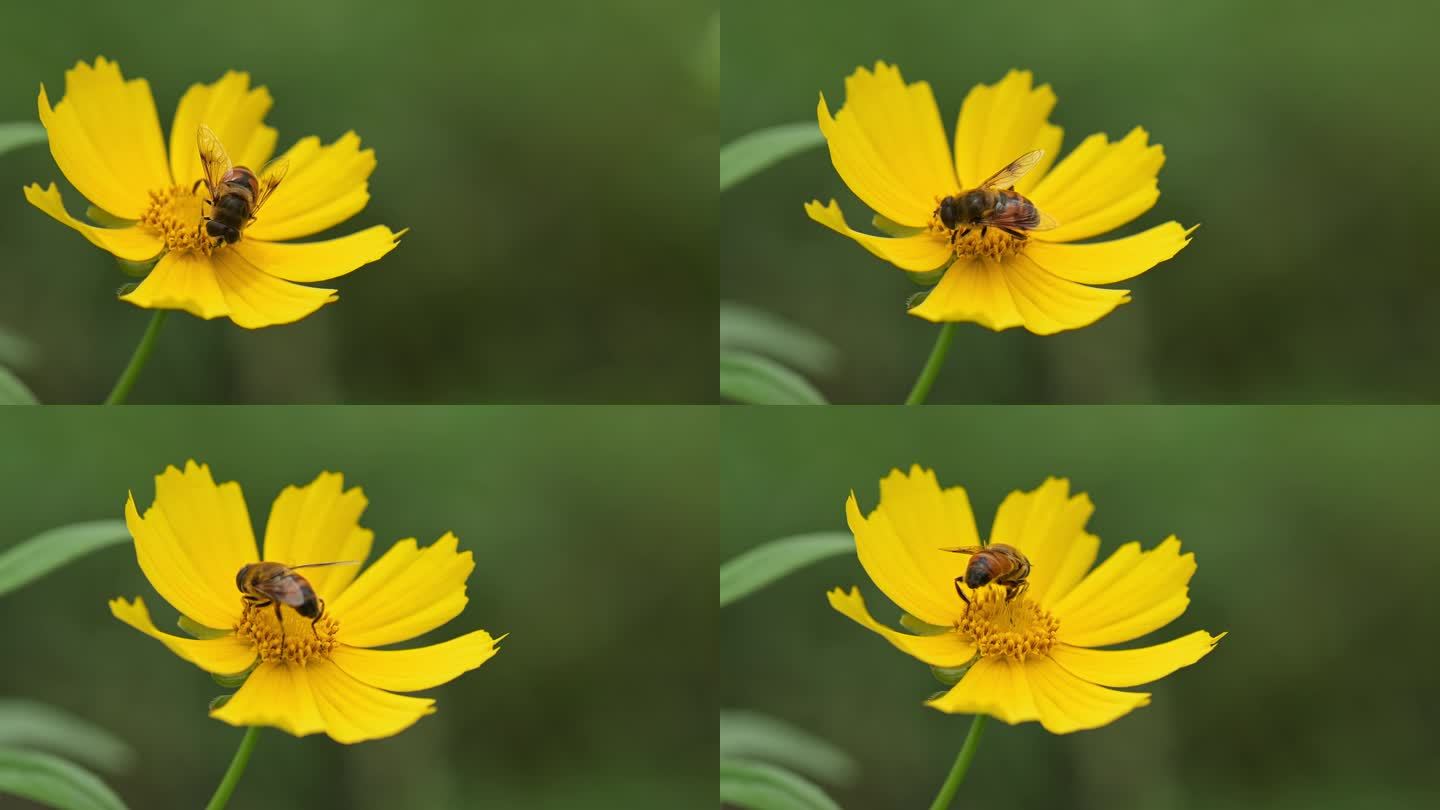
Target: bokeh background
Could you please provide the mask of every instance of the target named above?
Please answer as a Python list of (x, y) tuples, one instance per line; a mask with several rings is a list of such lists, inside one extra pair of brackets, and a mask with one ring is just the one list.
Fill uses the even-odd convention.
[[(1440, 396), (1440, 376), (1418, 373), (1440, 361), (1440, 333), (1430, 327), (1440, 299), (1429, 235), (1440, 210), (1440, 164), (1424, 158), (1440, 129), (1440, 108), (1415, 96), (1415, 78), (1440, 73), (1440, 54), (1430, 40), (1440, 14), (1433, 5), (1377, 0), (1360, 13), (1343, 3), (1294, 4), (1219, 0), (1203, 3), (1037, 0), (1019, 5), (926, 0), (877, 3), (860, 0), (731, 0), (726, 6), (721, 115), (722, 143), (764, 126), (814, 119), (820, 91), (836, 110), (844, 100), (843, 78), (881, 58), (899, 65), (908, 81), (929, 80), (950, 135), (967, 90), (1019, 67), (1054, 85), (1059, 100), (1051, 120), (1065, 129), (1064, 153), (1093, 131), (1117, 137), (1140, 124), (1167, 150), (1158, 205), (1120, 235), (1173, 219), (1203, 227), (1178, 257), (1125, 285), (1134, 299), (1095, 326), (1050, 338), (963, 324), (931, 402), (1430, 402)], [(854, 224), (870, 219), (836, 175), (822, 146), (724, 192), (721, 296), (764, 308), (824, 335), (841, 348), (843, 365), (816, 383), (835, 402), (899, 402), (922, 366), (938, 327), (903, 313), (905, 299), (918, 289), (899, 271), (806, 218), (803, 202), (838, 198)]]
[[(183, 90), (234, 69), (246, 70), (276, 98), (267, 122), (279, 129), (281, 149), (310, 133), (329, 141), (353, 128), (378, 157), (368, 209), (318, 239), (377, 224), (412, 228), (397, 251), (337, 282), (341, 300), (300, 323), (251, 333), (227, 323), (173, 316), (131, 401), (164, 403), (415, 402), (682, 402), (714, 399), (715, 179), (718, 34), (714, 4), (629, 0), (613, 2), (504, 3), (248, 0), (241, 6), (137, 0), (124, 4), (7, 3), (2, 26), (12, 33), (0, 55), (0, 121), (37, 120), (36, 97), (42, 81), (58, 102), (65, 69), (101, 54), (118, 61), (126, 76), (149, 79), (166, 132)], [(115, 289), (129, 281), (106, 255), (23, 201), (23, 185), (59, 181), (73, 214), (85, 211), (42, 145), (0, 158), (0, 330), (26, 339), (34, 350), (19, 374), (45, 402), (99, 402), (121, 371), (150, 314), (114, 300)]]
[[(340, 471), (371, 500), (361, 523), (377, 534), (372, 560), (397, 540), (413, 536), (428, 544), (450, 529), (476, 557), (465, 613), (419, 640), (428, 644), (477, 628), (511, 634), (495, 657), (471, 673), (425, 694), (437, 699), (437, 712), (394, 738), (350, 746), (266, 729), (231, 807), (275, 810), (307, 808), (696, 808), (714, 797), (714, 605), (711, 588), (716, 559), (713, 420), (683, 409), (347, 409), (129, 409), (124, 413), (71, 409), (15, 409), (0, 426), (1, 549), (46, 529), (81, 520), (121, 517), (127, 489), (143, 506), (152, 502), (154, 475), (191, 457), (209, 463), (218, 481), (240, 481), (259, 536), (274, 497), (285, 485), (310, 482), (321, 470)], [(107, 728), (135, 747), (139, 760), (128, 773), (106, 778), (133, 808), (194, 808), (209, 799), (243, 732), (206, 717), (206, 703), (224, 691), (209, 676), (110, 616), (105, 602), (116, 595), (144, 595), (158, 626), (174, 628), (175, 612), (150, 590), (127, 544), (96, 553), (1, 599), (0, 695), (45, 701)], [(0, 809), (36, 806), (0, 796)]]
[[(846, 530), (843, 504), (852, 489), (867, 512), (876, 506), (879, 480), (892, 469), (918, 463), (935, 469), (943, 486), (966, 486), (983, 537), (1003, 496), (1015, 489), (1032, 489), (1050, 475), (1066, 476), (1097, 505), (1088, 528), (1101, 537), (1101, 560), (1124, 542), (1139, 540), (1148, 549), (1174, 532), (1198, 559), (1187, 614), (1145, 640), (1152, 643), (1198, 629), (1230, 632), (1209, 657), (1151, 686), (1152, 704), (1103, 729), (1052, 737), (1037, 725), (990, 723), (956, 807), (1062, 808), (1407, 808), (1436, 806), (1440, 785), (1433, 758), (1440, 745), (1440, 710), (1433, 698), (1438, 657), (1430, 640), (1438, 618), (1432, 579), (1440, 563), (1440, 517), (1433, 498), (1435, 460), (1440, 454), (1440, 413), (1430, 410), (1339, 408), (975, 408), (960, 409), (730, 409), (723, 415), (723, 557), (792, 533)], [(900, 612), (870, 582), (853, 556), (819, 563), (721, 610), (720, 706), (760, 710), (818, 733), (859, 759), (859, 779), (832, 794), (845, 808), (926, 808), (940, 786), (968, 730), (970, 717), (936, 713), (921, 702), (940, 687), (928, 669), (828, 607), (823, 593), (831, 587), (859, 585), (877, 619), (894, 624)]]

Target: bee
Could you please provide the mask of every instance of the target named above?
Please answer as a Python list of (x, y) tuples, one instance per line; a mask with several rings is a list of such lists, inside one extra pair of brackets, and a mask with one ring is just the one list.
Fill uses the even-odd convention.
[(968, 606), (969, 600), (961, 588), (962, 580), (972, 591), (991, 583), (1006, 587), (1006, 602), (1010, 601), (1024, 593), (1029, 584), (1027, 578), (1031, 569), (1029, 559), (1013, 546), (1002, 543), (992, 543), (984, 546), (971, 546), (940, 549), (949, 552), (972, 555), (963, 576), (955, 578), (954, 583), (957, 593)]
[(273, 604), (283, 643), (284, 627), (280, 605), (289, 605), (300, 615), (312, 620), (312, 632), (319, 638), (315, 625), (324, 616), (325, 606), (324, 601), (316, 595), (310, 583), (301, 575), (296, 573), (297, 569), (342, 565), (357, 565), (360, 561), (353, 560), (288, 566), (280, 563), (264, 561), (245, 565), (237, 573), (235, 582), (246, 603), (258, 607), (264, 607)]
[(1030, 200), (1010, 188), (1044, 157), (1044, 150), (1034, 150), (1023, 155), (973, 189), (941, 199), (935, 213), (943, 226), (951, 231), (951, 243), (969, 234), (976, 227), (981, 227), (981, 237), (986, 235), (989, 227), (996, 227), (1018, 240), (1026, 240), (1028, 231), (1052, 229), (1059, 225), (1054, 219), (1037, 208)]
[(273, 160), (266, 164), (259, 176), (246, 166), (233, 166), (224, 146), (210, 128), (202, 124), (197, 130), (197, 139), (204, 176), (192, 186), (192, 193), (203, 183), (211, 196), (204, 202), (211, 206), (211, 216), (202, 216), (201, 228), (208, 236), (217, 239), (213, 246), (217, 247), (222, 243), (233, 244), (240, 239), (243, 229), (253, 222), (261, 207), (284, 178), (288, 169), (288, 161)]

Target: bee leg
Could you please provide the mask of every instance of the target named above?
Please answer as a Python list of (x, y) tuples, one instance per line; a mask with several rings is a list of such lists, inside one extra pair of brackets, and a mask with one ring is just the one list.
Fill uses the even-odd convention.
[(1029, 584), (1028, 580), (1015, 584), (1016, 583), (1007, 584), (1007, 592), (1006, 601), (1009, 602), (1022, 595), (1028, 590)]
[(206, 184), (208, 186), (207, 180), (205, 178), (201, 178), (195, 182), (192, 186), (191, 193), (193, 194), (202, 184)]
[(273, 602), (275, 613), (281, 636), (281, 645), (283, 650), (285, 638), (285, 634), (280, 602)]
[(1024, 241), (1028, 238), (1025, 233), (1006, 227), (997, 226), (1003, 231), (1018, 240)]
[(325, 602), (317, 596), (317, 600), (319, 604), (319, 609), (315, 617), (312, 621), (312, 632), (318, 641), (318, 631), (315, 625), (324, 617), (325, 611)]
[(961, 587), (963, 579), (962, 577), (957, 577), (954, 581), (955, 590), (962, 600), (968, 605), (970, 604)]
[(981, 233), (981, 237), (984, 238), (988, 233), (988, 225), (982, 227)]
[(964, 230), (959, 232), (956, 238), (958, 239), (967, 236), (973, 229), (967, 226)]

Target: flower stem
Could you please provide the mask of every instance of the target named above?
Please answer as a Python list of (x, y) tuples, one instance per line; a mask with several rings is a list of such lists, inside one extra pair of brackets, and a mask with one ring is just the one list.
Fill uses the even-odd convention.
[(152, 353), (158, 334), (169, 310), (156, 309), (127, 366), (103, 404), (114, 405), (124, 404), (125, 401)]
[(956, 322), (946, 322), (942, 327), (925, 365), (905, 402), (906, 405), (919, 405), (924, 403), (948, 353), (956, 327)]
[(242, 777), (258, 737), (260, 726), (251, 726), (247, 730), (221, 782), (204, 810), (223, 810)]
[(977, 714), (974, 718), (964, 743), (939, 793), (931, 806), (930, 810), (946, 810), (950, 805), (962, 782), (975, 755), (984, 727), (985, 715)]

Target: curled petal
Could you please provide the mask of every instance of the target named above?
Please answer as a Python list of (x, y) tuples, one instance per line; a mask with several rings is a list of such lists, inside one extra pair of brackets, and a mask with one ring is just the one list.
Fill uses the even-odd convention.
[(1005, 277), (1005, 266), (988, 258), (979, 257), (954, 262), (923, 302), (909, 310), (909, 314), (934, 322), (974, 322), (996, 331), (1000, 331), (1025, 324)]
[(265, 87), (251, 88), (249, 73), (229, 71), (214, 83), (190, 85), (177, 108), (170, 136), (170, 167), (175, 183), (187, 189), (203, 176), (197, 141), (197, 130), (202, 123), (217, 135), (235, 165), (242, 165), (258, 172), (274, 151), (277, 131), (262, 122), (274, 102)]
[[(344, 491), (342, 474), (324, 472), (308, 485), (286, 487), (276, 498), (267, 521), (263, 550), (264, 559), (292, 565), (353, 560), (363, 562), (369, 556), (374, 532), (359, 526), (358, 521), (368, 502), (359, 487)], [(331, 600), (343, 592), (359, 573), (360, 566), (344, 565), (306, 569), (305, 576), (320, 598)]]
[(369, 199), (368, 178), (375, 168), (376, 161), (373, 149), (360, 149), (360, 137), (352, 132), (348, 132), (333, 144), (321, 146), (318, 138), (311, 136), (301, 140), (279, 158), (289, 163), (288, 172), (246, 233), (253, 238), (268, 241), (288, 240), (316, 233), (348, 219), (364, 208)]
[(1025, 252), (1036, 264), (1055, 276), (1077, 283), (1090, 285), (1114, 283), (1138, 276), (1162, 262), (1171, 258), (1189, 243), (1189, 237), (1195, 228), (1187, 229), (1172, 221), (1131, 236), (1104, 242), (1084, 244), (1066, 244), (1032, 240)]
[(976, 647), (956, 632), (947, 631), (931, 635), (914, 635), (893, 630), (875, 621), (866, 607), (858, 588), (853, 588), (848, 592), (837, 587), (826, 594), (832, 607), (864, 627), (880, 635), (901, 651), (935, 667), (960, 667), (976, 656)]
[(970, 91), (961, 107), (955, 135), (955, 166), (962, 188), (974, 188), (1019, 157), (1035, 149), (1045, 149), (1045, 155), (1014, 187), (1022, 195), (1038, 183), (1057, 157), (1062, 138), (1061, 128), (1048, 123), (1048, 117), (1056, 102), (1055, 94), (1049, 84), (1034, 88), (1032, 72), (1013, 70), (994, 85), (978, 85)]
[(285, 243), (269, 242), (251, 238), (248, 232), (245, 239), (232, 248), (254, 265), (271, 276), (294, 282), (313, 282), (327, 280), (348, 274), (364, 265), (377, 260), (395, 248), (404, 232), (396, 233), (383, 226), (375, 226), (368, 229), (332, 240), (309, 243)]
[(497, 653), (500, 639), (493, 638), (486, 631), (480, 630), (441, 643), (418, 648), (401, 650), (374, 650), (341, 645), (332, 652), (331, 658), (340, 668), (360, 682), (382, 689), (401, 692), (417, 691), (438, 686), (478, 667)]
[(470, 551), (457, 552), (458, 539), (448, 533), (432, 545), (421, 550), (413, 539), (402, 540), (362, 573), (346, 590), (330, 603), (329, 610), (342, 622), (341, 639), (350, 646), (373, 647), (404, 641), (440, 626), (459, 614), (467, 602), (464, 583), (475, 566)]
[(148, 83), (142, 79), (124, 80), (117, 64), (99, 56), (93, 67), (81, 62), (66, 73), (66, 95), (52, 108), (43, 85), (38, 100), (39, 116), (48, 134), (51, 152), (62, 172), (81, 194), (103, 210), (122, 219), (139, 220), (148, 203), (147, 192), (170, 186), (158, 118)]
[(1149, 145), (1146, 130), (1137, 127), (1121, 140), (1111, 144), (1103, 134), (1093, 135), (1086, 139), (1030, 191), (1030, 200), (1060, 223), (1056, 229), (1035, 232), (1031, 235), (1040, 241), (1068, 242), (1108, 232), (1140, 216), (1158, 201), (1158, 173), (1165, 160), (1161, 145)]
[(232, 634), (212, 639), (191, 639), (163, 633), (156, 628), (142, 600), (138, 596), (132, 603), (120, 598), (110, 600), (109, 605), (112, 613), (117, 619), (147, 635), (160, 641), (178, 656), (208, 672), (225, 675), (243, 672), (249, 668), (256, 658), (256, 652), (252, 644)]
[(818, 201), (807, 203), (804, 208), (811, 219), (855, 241), (879, 258), (907, 271), (922, 272), (934, 270), (944, 265), (951, 257), (951, 249), (946, 239), (933, 233), (925, 232), (908, 237), (890, 238), (870, 235), (855, 231), (848, 226), (837, 202), (832, 199), (828, 205), (822, 207)]
[(1104, 686), (1121, 687), (1141, 685), (1161, 679), (1179, 669), (1190, 665), (1207, 655), (1225, 634), (1213, 636), (1203, 631), (1197, 631), (1168, 642), (1152, 646), (1126, 650), (1100, 650), (1077, 647), (1067, 644), (1057, 644), (1050, 652), (1051, 658), (1072, 674), (1086, 681)]
[(936, 206), (936, 197), (958, 191), (937, 106), (928, 83), (905, 84), (899, 69), (880, 61), (873, 72), (860, 67), (846, 81), (846, 102), (833, 117), (822, 95), (816, 112), (836, 171), (855, 195), (886, 218), (905, 226), (920, 227), (927, 225)]
[(1162, 627), (1182, 614), (1188, 605), (1188, 583), (1196, 568), (1193, 554), (1180, 554), (1180, 541), (1172, 536), (1151, 551), (1143, 552), (1135, 541), (1124, 545), (1092, 571), (1051, 609), (1060, 621), (1059, 640), (1078, 647), (1096, 647), (1125, 642)]
[(989, 540), (1014, 545), (1026, 555), (1032, 566), (1028, 596), (1047, 608), (1077, 583), (1094, 562), (1098, 552), (1099, 538), (1085, 532), (1085, 526), (1094, 510), (1089, 496), (1082, 494), (1071, 497), (1069, 480), (1050, 478), (1032, 492), (1015, 491), (1009, 494), (998, 509)]
[(77, 231), (93, 244), (119, 258), (134, 262), (143, 262), (156, 258), (164, 247), (163, 240), (139, 226), (116, 228), (101, 228), (79, 221), (68, 214), (56, 184), (52, 183), (44, 190), (37, 184), (30, 184), (24, 188), (25, 198), (33, 205), (53, 218)]

